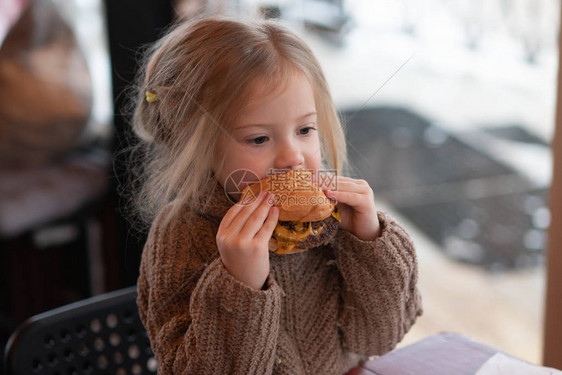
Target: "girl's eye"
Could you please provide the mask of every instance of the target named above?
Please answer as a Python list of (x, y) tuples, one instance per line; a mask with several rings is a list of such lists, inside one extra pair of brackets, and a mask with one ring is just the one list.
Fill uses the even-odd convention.
[(299, 134), (304, 135), (308, 135), (312, 130), (316, 130), (316, 128), (311, 126), (310, 126), (303, 128), (299, 130)]
[(268, 136), (261, 136), (259, 137), (254, 138), (248, 141), (250, 142), (250, 143), (259, 145), (262, 144), (267, 141)]

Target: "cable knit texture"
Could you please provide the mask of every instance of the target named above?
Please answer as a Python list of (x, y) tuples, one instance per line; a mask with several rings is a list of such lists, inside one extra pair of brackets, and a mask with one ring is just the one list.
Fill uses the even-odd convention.
[(167, 206), (158, 216), (153, 225), (143, 253), (138, 286), (138, 307), (159, 364), (158, 374), (260, 374), (306, 374), (341, 375), (370, 356), (383, 354), (394, 348), (422, 312), (420, 296), (417, 289), (417, 264), (414, 247), (405, 230), (388, 215), (380, 212), (381, 236), (374, 241), (362, 241), (348, 231), (340, 229), (330, 244), (302, 253), (270, 256), (270, 274), (263, 290), (254, 290), (233, 278), (221, 262), (215, 239), (220, 220), (232, 205), (218, 183), (201, 198), (198, 210), (183, 209), (171, 218), (172, 205)]

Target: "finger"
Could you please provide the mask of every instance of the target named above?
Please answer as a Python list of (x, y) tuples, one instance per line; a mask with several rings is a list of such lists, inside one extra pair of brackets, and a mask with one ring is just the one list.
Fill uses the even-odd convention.
[(333, 199), (338, 203), (343, 203), (352, 207), (357, 208), (365, 205), (365, 195), (355, 192), (351, 192), (338, 190), (339, 191), (327, 191), (326, 194), (327, 197)]
[(326, 189), (335, 190), (339, 190), (340, 185), (344, 186), (349, 186), (353, 185), (358, 186), (369, 186), (368, 182), (364, 180), (360, 179), (354, 179), (349, 177), (341, 176), (334, 174), (328, 174), (326, 173), (321, 175), (318, 179), (318, 186), (324, 190)]
[(334, 191), (353, 192), (363, 194), (368, 194), (372, 190), (368, 184), (368, 183), (355, 180), (355, 181), (342, 180), (338, 182), (336, 188), (324, 189), (324, 191), (329, 190)]
[(276, 226), (278, 222), (279, 215), (279, 211), (278, 207), (272, 206), (269, 211), (267, 218), (263, 225), (254, 238), (261, 241), (268, 241), (271, 237)]
[(242, 209), (243, 205), (236, 203), (230, 208), (224, 216), (221, 222), (221, 225), (226, 228), (227, 228), (231, 225), (232, 221), (239, 213)]
[(260, 205), (263, 201), (266, 195), (266, 191), (262, 191), (255, 200), (248, 204), (244, 204), (238, 205), (241, 207), (235, 217), (230, 220), (229, 224), (226, 228), (234, 233), (240, 232), (244, 226), (246, 222), (251, 215)]
[(267, 217), (271, 207), (273, 200), (267, 198), (271, 198), (271, 194), (267, 194), (267, 197), (260, 202), (260, 204), (246, 221), (241, 231), (253, 238), (263, 225)]

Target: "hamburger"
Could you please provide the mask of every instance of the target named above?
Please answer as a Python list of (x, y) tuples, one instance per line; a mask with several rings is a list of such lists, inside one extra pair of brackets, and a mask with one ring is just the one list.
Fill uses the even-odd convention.
[(326, 244), (335, 236), (341, 219), (341, 215), (332, 199), (328, 198), (312, 179), (312, 171), (299, 169), (271, 175), (253, 184), (247, 186), (242, 192), (242, 200), (256, 198), (261, 191), (268, 191), (275, 194), (274, 206), (279, 207), (279, 218), (269, 243), (269, 250), (279, 254), (299, 253)]

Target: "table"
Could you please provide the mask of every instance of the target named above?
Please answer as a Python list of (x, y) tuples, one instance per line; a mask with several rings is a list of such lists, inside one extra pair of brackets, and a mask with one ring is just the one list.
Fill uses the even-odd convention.
[(375, 359), (369, 361), (349, 371), (346, 375), (474, 375), (477, 371), (490, 357), (499, 352), (498, 350), (462, 335), (448, 332), (431, 335), (415, 343), (393, 351)]

